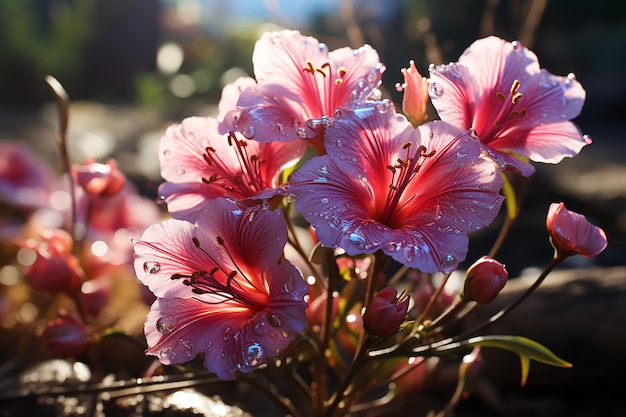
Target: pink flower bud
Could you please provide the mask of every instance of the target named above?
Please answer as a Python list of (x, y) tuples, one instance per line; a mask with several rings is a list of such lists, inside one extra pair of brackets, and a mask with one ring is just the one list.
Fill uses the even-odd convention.
[(581, 255), (588, 258), (595, 257), (605, 249), (607, 245), (607, 239), (604, 230), (590, 223), (583, 215), (567, 210), (563, 202), (559, 203), (552, 203), (549, 208), (546, 220), (546, 224), (550, 237), (551, 242), (556, 251), (556, 255), (563, 258), (577, 254)]
[(505, 285), (508, 278), (508, 273), (504, 265), (496, 260), (486, 256), (484, 256), (468, 268), (461, 297), (465, 301), (474, 301), (480, 304), (486, 304), (494, 300)]
[(76, 316), (64, 310), (59, 310), (59, 317), (48, 322), (43, 332), (43, 338), (47, 346), (54, 356), (61, 357), (74, 357), (83, 353), (86, 349), (89, 343), (89, 339), (87, 333), (87, 329), (83, 322)]
[(363, 316), (363, 320), (366, 330), (370, 334), (385, 337), (393, 335), (398, 329), (404, 320), (408, 310), (409, 298), (405, 297), (399, 302), (396, 289), (392, 287), (387, 287), (379, 291), (367, 307)]
[(25, 277), (33, 288), (38, 291), (45, 291), (51, 293), (63, 292), (72, 295), (78, 291), (83, 280), (83, 272), (76, 257), (70, 253), (72, 245), (71, 239), (67, 233), (61, 230), (48, 231), (43, 235), (44, 240), (34, 245), (29, 245), (36, 253), (35, 261), (25, 269)]
[(404, 84), (397, 86), (405, 91), (404, 92), (402, 107), (404, 113), (414, 126), (424, 123), (427, 119), (427, 105), (429, 96), (428, 91), (428, 84), (427, 79), (420, 74), (415, 65), (414, 61), (410, 61), (408, 69), (402, 69), (401, 71), (404, 77)]
[(94, 316), (99, 315), (103, 308), (107, 305), (111, 291), (112, 283), (111, 277), (107, 275), (104, 275), (97, 278), (84, 282), (81, 286), (78, 296), (78, 300), (84, 313)]
[(76, 170), (77, 181), (80, 185), (89, 195), (101, 197), (110, 197), (119, 193), (125, 184), (126, 178), (122, 172), (118, 170), (115, 160), (111, 159), (107, 164), (102, 164), (93, 162), (89, 162)]

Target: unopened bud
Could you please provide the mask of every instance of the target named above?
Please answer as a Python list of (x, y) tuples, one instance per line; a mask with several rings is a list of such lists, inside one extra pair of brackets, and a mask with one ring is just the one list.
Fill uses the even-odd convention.
[(604, 230), (590, 223), (583, 215), (567, 210), (563, 202), (559, 203), (552, 203), (549, 208), (546, 220), (546, 224), (550, 237), (551, 242), (555, 250), (555, 256), (562, 258), (578, 254), (588, 258), (595, 257), (605, 249), (607, 245), (607, 239)]
[(414, 61), (410, 61), (408, 69), (401, 69), (404, 79), (404, 83), (400, 86), (404, 92), (402, 107), (404, 113), (414, 126), (422, 125), (427, 119), (427, 105), (429, 96), (428, 91), (428, 84), (427, 79), (420, 74), (415, 65)]
[(397, 332), (405, 317), (408, 310), (409, 300), (408, 296), (402, 298), (401, 302), (397, 297), (397, 290), (392, 287), (387, 287), (378, 292), (367, 307), (363, 316), (363, 320), (366, 330), (369, 334), (384, 337), (390, 336)]
[(106, 164), (91, 162), (84, 165), (76, 170), (77, 181), (80, 185), (89, 195), (101, 197), (110, 197), (118, 194), (124, 186), (126, 179), (125, 175), (118, 169), (115, 160), (112, 159)]
[(487, 256), (484, 256), (468, 268), (461, 297), (462, 301), (474, 301), (480, 304), (486, 304), (494, 300), (505, 285), (508, 278), (508, 274), (505, 265)]
[(59, 357), (74, 357), (84, 353), (89, 343), (88, 332), (86, 327), (82, 321), (76, 316), (60, 309), (58, 317), (48, 322), (43, 332), (43, 338), (47, 346), (54, 356)]

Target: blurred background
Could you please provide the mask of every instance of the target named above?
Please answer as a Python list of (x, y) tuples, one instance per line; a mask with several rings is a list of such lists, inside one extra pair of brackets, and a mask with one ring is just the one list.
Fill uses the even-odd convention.
[[(71, 158), (80, 163), (90, 156), (101, 161), (114, 156), (121, 168), (145, 196), (154, 198), (160, 181), (157, 151), (160, 136), (168, 125), (191, 115), (213, 115), (223, 86), (242, 75), (253, 75), (251, 57), (255, 42), (263, 31), (290, 28), (318, 38), (332, 49), (348, 45), (355, 48), (367, 42), (378, 51), (387, 69), (383, 76), (382, 94), (399, 105), (402, 97), (393, 86), (402, 80), (400, 71), (412, 58), (424, 75), (429, 65), (454, 61), (475, 39), (492, 34), (510, 40), (519, 40), (538, 55), (541, 66), (560, 76), (573, 72), (587, 91), (587, 102), (575, 123), (595, 141), (578, 156), (554, 166), (537, 164), (537, 173), (531, 178), (522, 215), (501, 255), (512, 276), (523, 276), (547, 262), (553, 253), (545, 233), (545, 215), (550, 202), (564, 201), (569, 209), (584, 213), (608, 232), (609, 248), (594, 261), (574, 256), (564, 268), (608, 268), (626, 264), (626, 81), (626, 2), (603, 0), (275, 0), (0, 0), (0, 140), (26, 141), (52, 168), (62, 169), (54, 141), (58, 115), (54, 99), (43, 78), (50, 73), (62, 83), (72, 99), (69, 135)], [(596, 349), (588, 327), (577, 333), (575, 323), (563, 324), (579, 335), (563, 354), (567, 360), (584, 359), (583, 374), (557, 374), (580, 376), (562, 386), (576, 397), (575, 408), (553, 397), (554, 383), (531, 378), (527, 392), (537, 389), (542, 412), (534, 415), (555, 415), (565, 409), (571, 415), (615, 415), (625, 404), (616, 400), (618, 388), (626, 388), (618, 371), (626, 368), (623, 357), (626, 347), (623, 324), (626, 319), (626, 276), (616, 274), (599, 298), (590, 302), (607, 306), (590, 326), (607, 328), (606, 346)], [(571, 386), (585, 379), (590, 384), (578, 389), (595, 394), (581, 398)], [(480, 242), (470, 248), (469, 260), (485, 252)], [(517, 373), (511, 377), (510, 391), (516, 394)], [(491, 243), (497, 229), (482, 232)], [(559, 311), (552, 320), (568, 320)], [(556, 374), (544, 373), (549, 380)]]

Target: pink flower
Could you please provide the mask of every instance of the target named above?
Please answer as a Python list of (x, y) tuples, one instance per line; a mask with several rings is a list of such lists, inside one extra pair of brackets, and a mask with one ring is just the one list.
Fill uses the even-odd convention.
[(463, 300), (474, 301), (479, 304), (487, 304), (494, 300), (505, 285), (508, 279), (508, 272), (503, 264), (494, 259), (484, 255), (467, 269), (463, 291), (461, 297)]
[(53, 294), (61, 292), (74, 296), (78, 291), (84, 279), (84, 273), (79, 264), (78, 260), (72, 253), (72, 239), (67, 232), (60, 230), (47, 230), (43, 232), (42, 241), (38, 242), (27, 241), (25, 246), (32, 249), (37, 253), (34, 262), (25, 269), (25, 278), (36, 291), (45, 291)]
[(565, 205), (562, 203), (552, 203), (549, 208), (546, 221), (546, 225), (550, 236), (551, 242), (555, 249), (556, 255), (562, 258), (577, 254), (590, 258), (595, 257), (605, 249), (607, 245), (607, 239), (604, 230), (592, 224), (582, 215), (566, 209)]
[(283, 169), (299, 160), (305, 151), (306, 144), (298, 141), (287, 143), (261, 143), (245, 139), (238, 134), (232, 133), (224, 135), (218, 133), (218, 122), (212, 118), (191, 117), (183, 120), (181, 124), (171, 126), (162, 137), (159, 150), (162, 177), (167, 181), (158, 188), (161, 198), (167, 203), (170, 214), (176, 218), (193, 221), (200, 214), (202, 207), (207, 200), (223, 197), (230, 197), (238, 199), (267, 199), (279, 193), (280, 175)]
[(88, 161), (85, 165), (81, 166), (75, 170), (78, 183), (88, 194), (104, 198), (113, 196), (119, 193), (124, 186), (126, 179), (125, 175), (120, 170), (119, 172), (116, 161), (112, 159), (105, 164), (97, 163), (93, 161)]
[(36, 208), (44, 206), (51, 191), (51, 174), (47, 169), (35, 156), (30, 149), (19, 143), (8, 142), (0, 144), (0, 202), (16, 207), (27, 208)]
[(61, 309), (57, 318), (49, 321), (46, 326), (43, 332), (43, 339), (50, 350), (55, 356), (62, 357), (68, 357), (80, 355), (85, 351), (89, 343), (88, 332), (86, 327), (82, 321), (75, 315)]
[(444, 122), (429, 122), (414, 129), (404, 117), (396, 114), (387, 102), (352, 110), (342, 110), (337, 113), (333, 125), (326, 131), (326, 147), (329, 154), (312, 158), (291, 176), (288, 192), (296, 197), (296, 206), (308, 222), (314, 226), (321, 243), (330, 248), (342, 247), (349, 255), (374, 252), (381, 250), (402, 264), (427, 272), (450, 271), (465, 257), (468, 246), (468, 233), (489, 224), (498, 212), (502, 198), (498, 195), (502, 181), (493, 162), (482, 158), (479, 142), (468, 134)]
[(511, 43), (495, 37), (488, 37), (474, 42), (455, 63), (430, 68), (429, 92), (432, 102), (442, 119), (463, 129), (475, 129), (481, 141), (505, 169), (517, 171), (526, 177), (534, 173), (534, 167), (523, 158), (545, 163), (557, 163), (565, 157), (572, 157), (578, 154), (583, 146), (591, 143), (591, 139), (582, 135), (579, 129), (569, 121), (579, 114), (585, 100), (585, 91), (572, 73), (566, 77), (554, 75), (540, 68), (536, 55), (517, 42)]
[(205, 367), (224, 379), (234, 379), (238, 372), (247, 373), (270, 357), (278, 354), (304, 329), (307, 287), (298, 270), (281, 256), (287, 239), (286, 225), (282, 212), (270, 210), (265, 204), (248, 207), (234, 201), (220, 198), (208, 202), (195, 224), (185, 221), (172, 219), (148, 228), (140, 241), (135, 244), (135, 268), (137, 276), (158, 297), (152, 306), (145, 325), (145, 332), (148, 344), (147, 354), (156, 356), (163, 364), (183, 363), (202, 353)]
[(64, 310), (60, 310), (58, 317), (48, 322), (43, 332), (43, 338), (48, 348), (55, 357), (75, 357), (85, 352), (89, 343), (88, 330), (84, 323), (76, 315), (71, 314)]
[(401, 302), (397, 297), (397, 290), (392, 287), (386, 287), (379, 291), (367, 307), (363, 315), (363, 321), (367, 331), (370, 334), (385, 337), (395, 334), (405, 318), (409, 304), (409, 297), (403, 297)]
[(276, 141), (291, 141), (299, 139), (310, 139), (309, 144), (319, 152), (323, 153), (323, 131), (334, 111), (340, 107), (351, 107), (368, 98), (379, 84), (385, 67), (380, 63), (378, 53), (367, 44), (356, 50), (345, 47), (329, 52), (327, 46), (312, 37), (303, 36), (297, 31), (284, 30), (279, 32), (265, 33), (256, 44), (252, 58), (257, 85), (250, 86), (242, 92), (237, 104), (240, 110), (228, 119), (234, 122), (236, 129), (242, 132), (246, 137), (265, 142)]

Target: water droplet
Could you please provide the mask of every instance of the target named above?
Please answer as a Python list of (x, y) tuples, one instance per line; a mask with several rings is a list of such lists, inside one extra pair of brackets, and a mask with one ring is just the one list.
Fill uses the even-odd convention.
[(254, 367), (262, 362), (264, 353), (263, 348), (260, 344), (255, 342), (249, 345), (246, 349), (245, 357), (244, 361), (244, 365), (250, 367)]
[(174, 357), (174, 356), (171, 351), (171, 348), (164, 348), (159, 351), (159, 357), (160, 357), (164, 359), (169, 359)]
[(478, 140), (479, 138), (477, 131), (473, 128), (470, 128), (467, 132), (470, 137), (474, 139)]
[(168, 157), (169, 157), (171, 153), (170, 150), (167, 149), (163, 151), (163, 156)]
[(280, 318), (277, 315), (273, 314), (269, 314), (267, 318), (269, 324), (274, 327), (278, 327), (282, 326), (282, 322)]
[(429, 85), (429, 93), (433, 96), (437, 98), (441, 97), (443, 95), (444, 91), (443, 87), (437, 83), (433, 82), (432, 81)]
[(250, 139), (254, 138), (255, 134), (256, 134), (256, 130), (254, 126), (248, 126), (247, 128), (243, 129), (241, 133), (247, 138)]
[(391, 110), (393, 106), (392, 105), (390, 101), (386, 100), (376, 104), (376, 110), (381, 114), (385, 114)]
[(329, 201), (329, 199), (325, 197), (323, 198), (319, 201), (323, 204), (327, 204)]
[(284, 198), (286, 198), (286, 202), (289, 203), (293, 203), (295, 201), (295, 197), (297, 197), (293, 194), (289, 194)]
[(337, 109), (333, 114), (333, 119), (341, 119), (343, 116), (343, 111), (341, 109)]
[(307, 136), (306, 129), (302, 127), (300, 127), (296, 129), (296, 134), (299, 139), (307, 139)]
[(157, 262), (151, 261), (148, 261), (144, 262), (143, 267), (144, 272), (151, 274), (155, 274), (160, 271), (161, 267), (159, 263)]
[(354, 231), (349, 234), (348, 239), (354, 244), (358, 247), (363, 247), (363, 246), (366, 242), (366, 240), (364, 236), (356, 231)]
[(322, 54), (328, 54), (329, 50), (328, 46), (324, 43), (320, 43), (318, 46), (319, 50)]
[(181, 175), (185, 175), (186, 171), (185, 169), (181, 168), (180, 168), (176, 171), (177, 175), (183, 176)]
[(445, 272), (451, 272), (456, 268), (457, 264), (457, 260), (455, 256), (450, 254), (445, 256), (444, 257), (441, 262), (441, 267), (444, 273)]
[(523, 50), (523, 46), (521, 42), (517, 41), (513, 41), (512, 44), (514, 51), (519, 51)]
[(468, 153), (467, 149), (463, 148), (459, 148), (456, 153), (457, 157), (462, 158), (467, 156), (468, 154)]
[(341, 140), (339, 139), (337, 139), (336, 142), (336, 146), (340, 148), (344, 145), (343, 144)]
[(277, 123), (274, 125), (274, 129), (278, 132), (282, 132), (283, 130), (283, 125), (279, 123)]
[(175, 328), (178, 322), (178, 318), (174, 317), (160, 317), (157, 321), (155, 326), (158, 332), (164, 335), (172, 332)]
[(192, 349), (193, 345), (188, 341), (186, 341), (182, 339), (180, 339), (179, 342), (182, 346), (183, 345), (185, 353), (187, 357), (191, 357), (192, 355)]
[(350, 160), (351, 163), (354, 164), (357, 162), (357, 158), (353, 156)]

